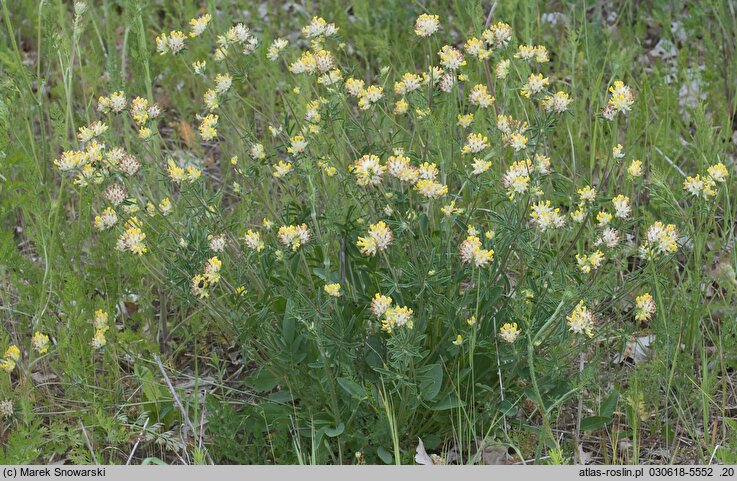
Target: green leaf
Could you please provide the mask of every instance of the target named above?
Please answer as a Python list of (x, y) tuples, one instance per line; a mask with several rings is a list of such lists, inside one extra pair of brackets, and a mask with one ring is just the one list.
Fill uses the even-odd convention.
[(349, 394), (355, 399), (362, 400), (366, 398), (366, 391), (362, 386), (348, 378), (343, 377), (339, 377), (337, 380), (340, 386)]
[(466, 403), (458, 398), (458, 396), (454, 393), (450, 393), (450, 394), (429, 408), (434, 411), (440, 411), (459, 408), (465, 406)]
[(600, 410), (600, 414), (597, 416), (593, 416), (582, 419), (581, 424), (581, 430), (586, 431), (591, 431), (600, 429), (613, 421), (613, 414), (616, 408), (619, 395), (619, 393), (615, 388), (612, 392), (602, 404)]
[(612, 417), (602, 416), (592, 416), (581, 419), (581, 431), (592, 431), (600, 429), (612, 421)]
[(278, 385), (278, 380), (274, 374), (265, 369), (260, 369), (246, 378), (245, 384), (249, 387), (260, 393), (271, 391)]
[(326, 435), (329, 437), (333, 438), (338, 436), (343, 433), (345, 428), (344, 423), (341, 422), (337, 427), (331, 428), (327, 427), (323, 428)]
[(273, 393), (268, 396), (268, 399), (274, 402), (279, 403), (286, 403), (294, 401), (294, 397), (290, 391), (284, 390), (285, 391), (280, 391)]
[(289, 268), (291, 272), (292, 276), (296, 277), (299, 267), (300, 256), (298, 255), (293, 255), (289, 263)]
[(615, 388), (601, 406), (600, 411), (600, 416), (612, 417), (617, 405), (618, 400), (619, 396), (619, 393)]
[(339, 282), (340, 278), (339, 273), (337, 272), (326, 273), (325, 268), (313, 268), (313, 273), (319, 278), (326, 283)]
[(296, 325), (296, 321), (292, 313), (292, 309), (293, 303), (290, 296), (286, 303), (282, 325), (282, 336), (287, 344), (291, 344), (294, 340)]
[(389, 465), (393, 464), (393, 455), (385, 449), (383, 447), (379, 447), (377, 450), (377, 454), (380, 458), (385, 464)]
[(508, 399), (506, 399), (500, 403), (500, 409), (503, 415), (507, 417), (512, 417), (516, 415), (519, 411), (519, 407), (512, 402)]
[(419, 388), (422, 399), (429, 401), (434, 399), (439, 393), (442, 386), (442, 378), (443, 374), (441, 364), (433, 364), (424, 367), (418, 370), (418, 378), (420, 382)]
[(141, 463), (141, 465), (148, 465), (152, 464), (159, 465), (167, 465), (167, 463), (160, 459), (156, 457), (146, 457)]

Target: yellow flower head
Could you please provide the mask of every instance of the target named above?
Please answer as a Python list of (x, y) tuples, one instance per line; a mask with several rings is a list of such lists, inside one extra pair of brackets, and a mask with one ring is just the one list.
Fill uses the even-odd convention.
[(545, 78), (542, 74), (531, 74), (528, 78), (525, 84), (521, 90), (521, 95), (529, 99), (532, 95), (542, 92), (543, 89), (549, 85), (549, 78)]
[(645, 322), (650, 320), (656, 311), (656, 305), (652, 296), (648, 293), (644, 293), (636, 298), (635, 319), (639, 322)]
[(105, 331), (97, 330), (94, 335), (91, 341), (91, 344), (94, 349), (100, 349), (106, 345)]
[(93, 324), (96, 330), (106, 331), (109, 329), (108, 318), (108, 313), (100, 309), (95, 312), (93, 319)]
[(585, 305), (582, 299), (567, 318), (569, 330), (577, 334), (584, 334), (589, 337), (593, 337), (593, 331), (594, 315)]
[(299, 225), (281, 226), (278, 231), (278, 238), (280, 243), (286, 247), (290, 247), (292, 251), (296, 251), (310, 240), (310, 232), (306, 224)]
[(405, 306), (400, 307), (396, 306), (387, 309), (382, 320), (382, 329), (391, 333), (396, 328), (405, 326), (409, 329), (413, 329), (413, 310)]
[(31, 339), (31, 343), (34, 350), (40, 354), (43, 354), (47, 352), (49, 344), (49, 337), (38, 331), (36, 331)]
[(629, 175), (634, 178), (641, 177), (643, 174), (642, 166), (642, 162), (639, 160), (633, 160), (630, 165), (629, 165), (627, 170)]
[(378, 252), (384, 252), (393, 240), (393, 233), (384, 221), (379, 221), (378, 223), (370, 225), (369, 228), (368, 236), (364, 237), (359, 237), (356, 244), (364, 255), (373, 256)]
[(710, 166), (707, 170), (709, 176), (714, 182), (721, 183), (725, 182), (729, 175), (728, 171), (724, 164), (720, 162), (714, 165)]
[(243, 238), (244, 242), (249, 248), (258, 252), (262, 251), (265, 247), (265, 245), (261, 238), (259, 233), (249, 229)]
[(339, 297), (340, 295), (341, 285), (338, 283), (334, 283), (330, 284), (326, 284), (323, 288), (326, 293), (330, 296), (335, 297)]
[(655, 221), (647, 230), (644, 242), (640, 247), (640, 253), (643, 258), (652, 259), (659, 255), (677, 252), (678, 246), (678, 233), (674, 224), (665, 225), (659, 221)]
[(501, 326), (499, 334), (502, 339), (510, 344), (515, 342), (515, 341), (521, 332), (518, 328), (517, 323), (506, 323)]
[(211, 17), (208, 13), (195, 19), (190, 20), (191, 31), (189, 36), (193, 38), (198, 36), (202, 34), (210, 21)]
[(370, 309), (373, 315), (379, 318), (391, 307), (393, 301), (390, 297), (381, 295), (380, 293), (376, 293), (371, 303)]
[(380, 184), (382, 179), (383, 174), (386, 170), (386, 166), (381, 165), (379, 157), (375, 155), (364, 155), (348, 168), (352, 171), (356, 178), (358, 185), (365, 186), (375, 186)]
[(426, 37), (430, 36), (436, 32), (439, 28), (439, 16), (435, 15), (421, 14), (417, 19), (415, 23), (414, 29), (415, 35), (422, 37)]
[(573, 100), (572, 100), (568, 94), (562, 91), (558, 91), (558, 92), (551, 96), (547, 96), (543, 99), (542, 104), (543, 108), (548, 112), (562, 113), (566, 111)]

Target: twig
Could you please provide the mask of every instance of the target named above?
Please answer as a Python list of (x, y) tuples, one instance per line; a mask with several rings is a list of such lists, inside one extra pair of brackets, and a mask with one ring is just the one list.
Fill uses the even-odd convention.
[(80, 425), (82, 429), (86, 442), (88, 448), (92, 456), (93, 460), (96, 465), (100, 465), (97, 459), (93, 449), (91, 443), (84, 425), (82, 421), (80, 421)]
[(488, 28), (491, 22), (492, 17), (495, 10), (497, 6), (497, 1), (494, 1), (494, 2), (491, 7), (485, 23), (485, 27)]
[(149, 418), (147, 418), (144, 424), (141, 432), (137, 439), (127, 460), (126, 465), (129, 465), (140, 443), (144, 436), (145, 431), (149, 421)]
[(711, 465), (717, 451), (720, 447), (720, 446), (721, 445), (717, 444), (714, 449), (711, 456), (709, 462), (706, 464)]
[[(581, 442), (580, 437), (582, 416), (583, 402), (583, 397), (579, 396), (578, 404), (577, 409), (577, 415), (575, 435), (576, 452), (575, 455), (578, 459), (580, 464), (585, 464), (581, 458), (581, 448), (580, 450)], [(579, 372), (582, 372), (584, 368), (584, 352), (581, 351), (579, 361)]]
[(346, 250), (345, 239), (342, 235), (340, 240), (339, 263), (339, 274), (342, 285), (346, 285), (346, 261), (345, 256)]
[[(497, 371), (500, 388), (500, 394), (502, 403), (505, 399), (504, 392), (503, 378), (501, 370), (501, 366), (500, 362), (498, 342), (498, 336), (495, 334), (494, 339), (497, 362)], [(506, 415), (502, 416), (503, 422), (503, 427), (504, 431), (508, 436), (508, 428), (506, 419)], [(497, 328), (496, 315), (492, 317), (494, 332), (496, 333), (498, 332)]]
[[(485, 73), (487, 81), (492, 97), (496, 98), (495, 90), (491, 76), (489, 64), (488, 59), (484, 59), (484, 65)], [(488, 14), (485, 25), (488, 30), (493, 14), (497, 6), (496, 0), (492, 5)], [(500, 113), (499, 110), (498, 104), (495, 100), (494, 105), (495, 113), (498, 117)]]
[[(181, 412), (188, 429), (196, 436), (196, 431), (192, 423), (189, 419), (183, 406), (167, 374), (161, 361), (157, 355), (153, 355), (155, 360), (174, 399)], [(204, 451), (209, 463), (215, 465), (206, 447), (203, 446)]]
[(514, 463), (515, 465), (532, 463), (542, 461), (548, 459), (550, 459), (550, 456), (544, 456), (537, 458), (533, 458), (525, 460), (524, 459), (520, 462)]
[[(187, 435), (188, 433), (186, 424), (180, 431), (180, 437), (184, 446), (188, 445), (187, 444)], [(186, 399), (186, 403), (184, 407), (185, 410), (184, 417), (188, 419), (189, 417), (189, 399)], [(186, 459), (185, 464), (191, 464), (191, 460), (188, 451), (184, 449), (184, 456)], [(197, 440), (197, 436), (195, 432), (192, 433), (194, 439)]]
[(661, 155), (662, 155), (667, 162), (673, 167), (684, 177), (686, 177), (686, 173), (679, 167), (666, 155), (656, 146), (655, 145), (655, 150)]
[[(203, 407), (202, 412), (200, 416), (200, 421), (199, 442), (199, 446), (202, 450), (203, 447), (202, 442), (204, 430), (204, 426), (206, 413), (206, 403), (207, 402), (203, 401)], [(206, 393), (205, 396), (206, 398)]]

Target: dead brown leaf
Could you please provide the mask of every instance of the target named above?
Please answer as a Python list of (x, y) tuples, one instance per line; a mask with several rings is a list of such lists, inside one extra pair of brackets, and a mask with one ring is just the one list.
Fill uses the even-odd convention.
[(189, 122), (185, 120), (181, 120), (179, 123), (179, 132), (180, 136), (188, 148), (191, 149), (196, 145), (197, 140), (195, 131)]
[(508, 452), (507, 447), (503, 446), (486, 446), (482, 452), (482, 458), (483, 464), (488, 465), (505, 465), (507, 460)]

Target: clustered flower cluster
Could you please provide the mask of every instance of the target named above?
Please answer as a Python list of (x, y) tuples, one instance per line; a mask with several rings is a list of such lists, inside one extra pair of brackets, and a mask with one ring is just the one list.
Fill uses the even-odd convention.
[(593, 312), (585, 305), (582, 299), (576, 306), (567, 318), (569, 330), (577, 334), (584, 334), (589, 337), (593, 337), (593, 328), (595, 320)]
[(15, 345), (10, 345), (7, 349), (0, 364), (0, 368), (8, 373), (12, 372), (15, 368), (17, 363), (20, 358), (21, 353), (19, 348)]
[(191, 283), (191, 290), (194, 295), (201, 299), (207, 298), (209, 295), (209, 288), (214, 287), (221, 279), (220, 270), (222, 266), (222, 261), (216, 256), (212, 256), (205, 264), (202, 273), (193, 277)]
[[(341, 63), (339, 28), (316, 16), (301, 31), (306, 49), (290, 53), (290, 41), (278, 37), (264, 49), (266, 61), (283, 66), (297, 81), (292, 91), (299, 105), (289, 105), (290, 122), (238, 135), (247, 155), (233, 155), (229, 161), (237, 175), (247, 177), (263, 165), (276, 188), (287, 190), (302, 168), (312, 186), (311, 168), (316, 165), (324, 183), (335, 177), (334, 188), (355, 189), (367, 198), (386, 199), (386, 207), (368, 211), (368, 229), (352, 235), (352, 241), (362, 255), (390, 263), (389, 258), (421, 211), (429, 216), (438, 208), (449, 227), (466, 224), (454, 251), (460, 267), (478, 273), (495, 265), (495, 233), (490, 229), (482, 236), (473, 224), (479, 198), (469, 203), (465, 190), (468, 183), (484, 183), (505, 194), (504, 202), (520, 209), (522, 221), (541, 242), (575, 234), (575, 276), (593, 276), (622, 252), (623, 238), (639, 239), (635, 208), (625, 190), (610, 196), (597, 191), (597, 186), (575, 179), (578, 197), (562, 203), (550, 179), (556, 172), (547, 145), (531, 117), (515, 118), (505, 110), (501, 86), (552, 124), (568, 114), (574, 99), (546, 71), (551, 55), (544, 45), (522, 44), (512, 48), (512, 26), (500, 21), (456, 45), (442, 45), (433, 57), (432, 64), (416, 71), (398, 72), (391, 87), (388, 68), (381, 70), (386, 80), (370, 81)], [(146, 234), (148, 219), (175, 214), (177, 197), (205, 177), (200, 163), (173, 153), (153, 155), (146, 166), (115, 143), (110, 126), (128, 112), (144, 145), (157, 136), (156, 121), (162, 111), (158, 105), (138, 96), (129, 103), (123, 90), (98, 99), (98, 113), (105, 118), (78, 129), (79, 150), (65, 151), (55, 163), (63, 174), (74, 176), (77, 187), (98, 186), (108, 204), (93, 219), (97, 231), (118, 230), (117, 250), (142, 257), (156, 248)], [(434, 155), (427, 145), (395, 142), (371, 143), (364, 148), (348, 145), (352, 155), (345, 159), (321, 149), (323, 131), (337, 107), (360, 127), (384, 117), (400, 127), (418, 130), (434, 114), (432, 98), (444, 95), (459, 106), (451, 118), (450, 150), (463, 168), (461, 182), (443, 157)], [(246, 57), (258, 62), (259, 40), (249, 28), (239, 23), (214, 36), (213, 67), (202, 57), (186, 65), (207, 84), (202, 90), (201, 109), (197, 115), (199, 139), (209, 146), (228, 145), (228, 138), (217, 130), (229, 119), (225, 105), (240, 101), (240, 78), (230, 66)], [(323, 243), (314, 206), (312, 220), (288, 218), (277, 222), (264, 218), (260, 226), (250, 226), (240, 238), (248, 256), (304, 256), (304, 249), (314, 238)], [(229, 262), (228, 249), (238, 249), (242, 243), (222, 232), (207, 237), (211, 256), (191, 279), (190, 290), (195, 299), (207, 299), (220, 282), (223, 262)], [(653, 261), (678, 250), (678, 234), (675, 225), (654, 221), (638, 246), (642, 258)], [(389, 297), (376, 293), (368, 308), (386, 333), (414, 326), (412, 308), (398, 305)], [(188, 45), (208, 30), (213, 17), (206, 13), (191, 20), (188, 36), (176, 29), (155, 38), (160, 56), (184, 56)], [(695, 197), (712, 198), (729, 175), (724, 164), (710, 165), (705, 176), (687, 177), (683, 187)], [(622, 80), (613, 80), (600, 120), (614, 122), (634, 106), (635, 94)], [(142, 167), (155, 169), (170, 181), (170, 192), (158, 199), (147, 199), (136, 175)], [(593, 337), (596, 317), (581, 299), (567, 318), (571, 332)], [(421, 14), (413, 26), (418, 41), (426, 43), (442, 29), (438, 15)], [(655, 301), (646, 293), (636, 298), (635, 320), (646, 323), (655, 313)], [(99, 311), (95, 316), (94, 348), (104, 347), (108, 315)], [(516, 322), (505, 322), (498, 333), (502, 340), (513, 344), (522, 331)], [(642, 160), (631, 159), (626, 170), (631, 183), (646, 175)], [(327, 296), (339, 299), (345, 294), (340, 283), (326, 283), (322, 288)], [(626, 157), (623, 145), (615, 144), (607, 161), (617, 163)], [(399, 212), (395, 199), (408, 200), (411, 210)], [(3, 367), (15, 366), (12, 353), (4, 357)], [(34, 336), (34, 346), (48, 346)], [(488, 174), (498, 162), (499, 174)], [(137, 213), (144, 203), (147, 217)], [(240, 184), (234, 183), (234, 193), (240, 194)], [(453, 344), (463, 343), (460, 333)]]
[(685, 179), (683, 185), (685, 190), (694, 197), (706, 199), (712, 198), (717, 195), (717, 184), (724, 184), (729, 174), (724, 164), (720, 162), (709, 167), (705, 176), (698, 174), (695, 177), (689, 176)]
[(92, 323), (95, 329), (95, 332), (91, 341), (91, 344), (94, 349), (102, 349), (107, 343), (105, 335), (109, 329), (108, 318), (108, 313), (100, 309), (96, 311), (92, 320)]
[(370, 305), (370, 309), (373, 315), (381, 320), (382, 329), (391, 334), (395, 329), (403, 327), (410, 329), (414, 328), (413, 310), (405, 306), (393, 305), (393, 300), (389, 297), (376, 293)]
[[(21, 352), (17, 345), (12, 344), (6, 349), (5, 353), (0, 361), (0, 369), (4, 370), (5, 372), (10, 373), (14, 370), (21, 357)], [(45, 354), (48, 350), (50, 340), (48, 336), (37, 330), (31, 338), (31, 346), (34, 351), (39, 354)]]

